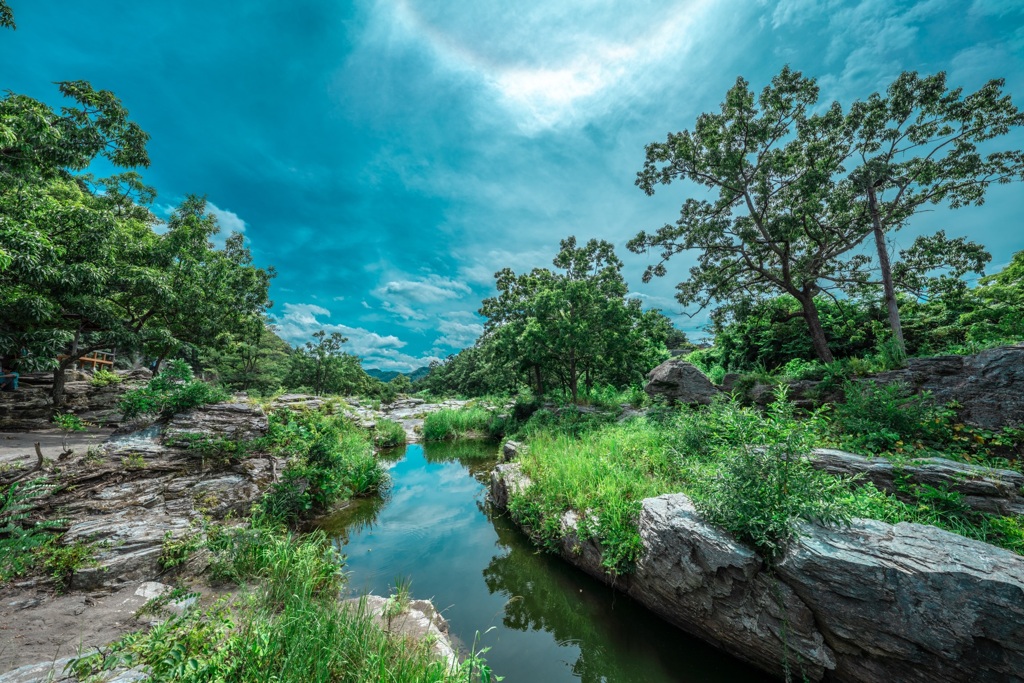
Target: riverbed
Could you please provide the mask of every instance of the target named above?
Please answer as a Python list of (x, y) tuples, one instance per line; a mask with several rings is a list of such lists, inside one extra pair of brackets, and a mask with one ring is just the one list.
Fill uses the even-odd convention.
[(410, 592), (416, 598), (430, 598), (448, 621), (453, 638), (463, 649), (491, 647), (485, 656), (497, 675), (505, 676), (506, 683), (567, 681), (724, 683), (770, 681), (762, 673), (667, 624), (629, 598), (601, 584), (555, 556), (542, 553), (503, 515), (492, 513), (486, 500), (487, 484), (497, 448), (493, 443), (465, 441), (439, 444), (413, 444), (382, 455), (390, 464), (391, 486), (382, 497), (361, 500), (321, 523), (345, 556), (352, 593), (391, 594), (397, 582), (409, 582)]

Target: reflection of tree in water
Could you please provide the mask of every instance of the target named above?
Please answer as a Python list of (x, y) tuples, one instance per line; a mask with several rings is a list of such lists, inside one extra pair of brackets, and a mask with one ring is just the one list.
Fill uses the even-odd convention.
[(379, 495), (375, 495), (351, 499), (344, 508), (327, 517), (322, 518), (316, 522), (315, 526), (323, 531), (342, 545), (348, 544), (351, 535), (374, 528), (379, 514), (390, 500), (390, 491), (385, 489)]
[(487, 484), (490, 480), (490, 474), (497, 458), (498, 444), (492, 441), (473, 439), (423, 444), (425, 460), (432, 463), (457, 461), (469, 471), (470, 475), (482, 483)]
[(492, 520), (499, 539), (499, 546), (508, 549), (507, 555), (495, 556), (483, 571), (483, 577), (490, 592), (508, 596), (503, 622), (510, 629), (547, 631), (560, 644), (578, 646), (580, 654), (572, 666), (573, 673), (586, 683), (593, 682), (721, 681), (725, 680), (748, 681), (769, 680), (710, 647), (692, 639), (661, 620), (625, 596), (618, 594), (554, 556), (537, 552), (521, 532), (503, 517), (493, 514)]

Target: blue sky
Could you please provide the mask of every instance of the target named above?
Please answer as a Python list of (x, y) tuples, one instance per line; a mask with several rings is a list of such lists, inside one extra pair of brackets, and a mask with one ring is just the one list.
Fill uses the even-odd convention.
[[(688, 188), (676, 184), (649, 198), (633, 185), (646, 144), (692, 125), (698, 113), (715, 108), (739, 74), (759, 89), (786, 63), (819, 79), (824, 99), (848, 102), (881, 89), (904, 69), (949, 72), (950, 83), (972, 89), (1000, 76), (1019, 105), (1024, 104), (1024, 3), (1018, 0), (838, 1), (584, 0), (535, 1), (319, 0), (220, 2), (181, 0), (84, 3), (67, 0), (10, 0), (19, 28), (0, 36), (0, 87), (58, 103), (54, 80), (86, 79), (117, 94), (151, 136), (152, 167), (144, 174), (166, 208), (190, 193), (206, 194), (226, 228), (243, 230), (259, 264), (277, 267), (272, 310), (284, 338), (299, 344), (320, 328), (342, 331), (368, 367), (408, 370), (471, 344), (481, 329), (479, 301), (493, 291), (493, 272), (507, 265), (519, 271), (548, 264), (566, 235), (607, 238), (618, 246), (633, 292), (667, 313), (693, 337), (701, 337), (705, 316), (683, 317), (671, 294), (690, 264), (683, 255), (670, 262), (668, 277), (644, 286), (639, 276), (651, 258), (627, 254), (623, 244), (638, 231), (673, 221)], [(983, 208), (925, 213), (898, 236), (907, 245), (915, 233), (942, 228), (987, 244), (998, 267), (1024, 246), (1024, 186), (996, 187)], [(1024, 148), (1024, 131), (1015, 131), (1004, 144)]]

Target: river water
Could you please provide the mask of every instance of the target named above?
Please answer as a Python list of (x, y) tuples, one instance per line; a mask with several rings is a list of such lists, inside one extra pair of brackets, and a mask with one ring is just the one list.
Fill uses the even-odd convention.
[(388, 454), (392, 482), (389, 492), (381, 498), (362, 499), (319, 525), (334, 537), (345, 556), (352, 591), (389, 595), (398, 579), (411, 581), (410, 594), (417, 598), (430, 598), (448, 621), (453, 638), (467, 650), (479, 631), (478, 647), (491, 646), (485, 657), (496, 674), (504, 676), (506, 683), (574, 681), (621, 683), (698, 682), (758, 682), (772, 679), (669, 625), (627, 597), (613, 591), (555, 556), (541, 553), (503, 515), (492, 513), (486, 502), (487, 484), (497, 448), (493, 443), (471, 442), (411, 445)]

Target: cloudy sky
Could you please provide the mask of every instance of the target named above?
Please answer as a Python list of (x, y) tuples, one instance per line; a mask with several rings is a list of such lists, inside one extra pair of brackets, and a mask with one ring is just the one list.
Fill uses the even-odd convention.
[[(625, 254), (624, 243), (638, 231), (673, 221), (688, 188), (676, 184), (649, 198), (633, 185), (647, 143), (691, 126), (699, 113), (716, 108), (739, 74), (760, 89), (784, 63), (820, 79), (823, 97), (847, 103), (882, 88), (903, 70), (948, 71), (951, 83), (972, 89), (1001, 76), (1018, 103), (1024, 103), (1024, 3), (1017, 0), (843, 1), (833, 0), (556, 0), (361, 0), (133, 1), (10, 0), (19, 28), (0, 36), (0, 87), (58, 104), (54, 80), (86, 79), (117, 94), (152, 137), (147, 181), (159, 190), (158, 206), (171, 207), (189, 193), (206, 194), (223, 227), (244, 231), (258, 263), (277, 267), (272, 310), (284, 338), (299, 344), (320, 328), (342, 331), (368, 367), (408, 370), (471, 344), (482, 328), (475, 309), (493, 289), (493, 272), (507, 265), (517, 270), (549, 265), (563, 236), (607, 238), (619, 247), (633, 292), (667, 313), (693, 337), (700, 337), (705, 316), (686, 317), (672, 299), (673, 287), (689, 267), (683, 256), (671, 263), (668, 277), (644, 286), (639, 276), (650, 258)], [(1024, 245), (1024, 186), (997, 187), (982, 208), (926, 213), (899, 237), (939, 228), (986, 243), (999, 266)], [(1024, 148), (1024, 133), (1017, 130), (1006, 144)]]

